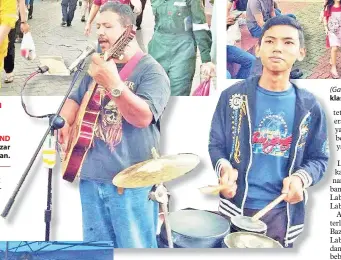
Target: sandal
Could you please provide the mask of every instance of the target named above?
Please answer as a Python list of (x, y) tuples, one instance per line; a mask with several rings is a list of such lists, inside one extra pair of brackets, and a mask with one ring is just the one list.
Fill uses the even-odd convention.
[(4, 83), (12, 83), (14, 80), (14, 74), (12, 73), (8, 73), (10, 74), (6, 74), (5, 78)]
[(340, 77), (338, 73), (334, 74), (333, 72), (330, 72), (330, 76), (334, 79), (340, 79)]

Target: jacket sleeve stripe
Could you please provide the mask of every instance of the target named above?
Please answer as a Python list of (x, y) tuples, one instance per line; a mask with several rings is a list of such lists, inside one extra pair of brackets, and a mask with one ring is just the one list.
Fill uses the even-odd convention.
[(298, 171), (302, 173), (301, 174), (305, 176), (308, 180), (308, 184), (307, 184), (308, 186), (307, 187), (311, 186), (313, 182), (312, 178), (308, 172), (302, 169), (301, 169)]
[(230, 212), (230, 214), (235, 215), (233, 216), (239, 215), (241, 214), (228, 206), (222, 203), (220, 203), (219, 206), (219, 208), (224, 209), (226, 211)]
[(300, 224), (300, 225), (291, 226), (289, 229), (289, 232), (292, 231), (299, 229), (301, 229), (302, 228), (303, 230), (304, 224)]
[(228, 165), (232, 167), (231, 163), (226, 159), (224, 158), (222, 158), (218, 160), (215, 167), (215, 172), (216, 172), (218, 177), (220, 178), (222, 165), (222, 162), (224, 162)]
[(312, 182), (312, 178), (311, 177), (305, 170), (301, 169), (297, 171), (292, 175), (294, 176), (298, 176), (302, 181), (304, 185), (304, 188), (306, 188), (310, 186), (311, 186)]
[(300, 234), (303, 230), (303, 228), (299, 229), (295, 231), (290, 232), (290, 230), (288, 234), (288, 239), (290, 239)]
[(224, 208), (220, 205), (218, 210), (224, 215), (230, 217), (236, 216), (240, 214), (238, 214), (234, 213), (236, 212), (229, 211), (229, 210)]
[(242, 210), (228, 200), (226, 199), (221, 198), (220, 201), (220, 205), (223, 205), (228, 207), (237, 212), (237, 214), (241, 214), (242, 212)]
[(300, 236), (298, 235), (294, 236), (296, 237), (289, 238), (285, 238), (285, 243), (291, 244)]

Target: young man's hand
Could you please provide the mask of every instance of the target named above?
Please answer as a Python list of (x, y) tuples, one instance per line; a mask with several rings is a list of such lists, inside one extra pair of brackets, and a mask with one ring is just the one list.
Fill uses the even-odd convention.
[(220, 185), (225, 185), (226, 187), (225, 189), (221, 190), (221, 194), (226, 198), (233, 198), (235, 195), (237, 190), (237, 186), (236, 182), (238, 177), (238, 171), (231, 166), (224, 162), (222, 162), (222, 166), (220, 176)]
[(290, 176), (283, 179), (283, 184), (282, 193), (286, 193), (288, 194), (286, 198), (284, 200), (289, 203), (292, 204), (294, 204), (303, 201), (304, 197), (303, 192), (304, 188), (302, 187), (304, 186), (302, 180), (297, 176)]

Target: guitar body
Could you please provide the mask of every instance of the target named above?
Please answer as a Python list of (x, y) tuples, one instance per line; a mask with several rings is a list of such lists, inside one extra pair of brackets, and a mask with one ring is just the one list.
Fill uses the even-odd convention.
[(75, 178), (79, 175), (80, 170), (87, 153), (93, 142), (95, 129), (95, 126), (98, 120), (101, 104), (101, 97), (99, 92), (96, 87), (92, 91), (88, 91), (82, 101), (77, 117), (77, 119), (71, 130), (70, 137), (70, 141), (69, 141), (65, 159), (63, 165), (63, 179), (68, 181), (73, 182)]
[[(77, 117), (69, 135), (69, 141), (67, 146), (66, 155), (62, 167), (62, 174), (64, 179), (70, 182), (73, 182), (80, 172), (87, 153), (93, 143), (95, 133), (95, 129), (101, 109), (101, 99), (102, 95), (99, 90), (96, 82), (94, 82), (85, 95), (80, 106)], [(123, 53), (124, 49), (127, 45), (135, 36), (135, 32), (131, 25), (108, 52), (104, 58), (107, 61), (110, 57), (119, 58)]]

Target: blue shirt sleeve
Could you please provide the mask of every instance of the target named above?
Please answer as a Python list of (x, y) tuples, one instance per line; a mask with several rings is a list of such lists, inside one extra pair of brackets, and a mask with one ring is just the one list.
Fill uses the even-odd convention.
[(69, 99), (71, 99), (78, 103), (80, 105), (84, 96), (90, 85), (92, 81), (92, 79), (87, 73), (83, 78), (78, 88), (74, 89), (69, 96)]
[(170, 83), (168, 78), (165, 73), (163, 73), (156, 68), (156, 66), (149, 66), (145, 71), (148, 73), (144, 73), (141, 78), (141, 83), (137, 86), (135, 94), (145, 100), (148, 104), (152, 113), (154, 118), (154, 122), (157, 122), (162, 114), (168, 102), (170, 95)]

